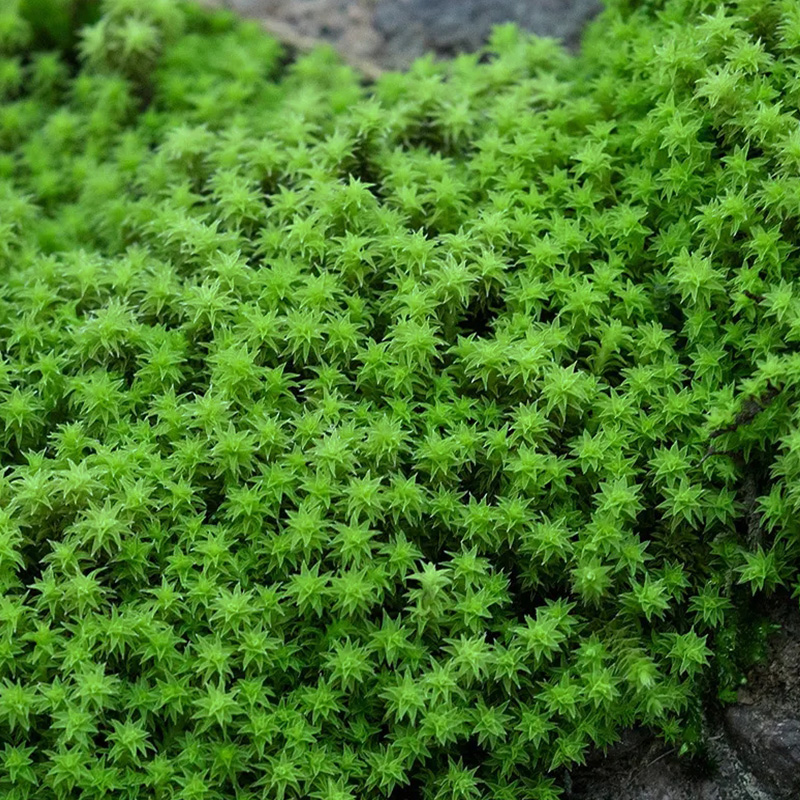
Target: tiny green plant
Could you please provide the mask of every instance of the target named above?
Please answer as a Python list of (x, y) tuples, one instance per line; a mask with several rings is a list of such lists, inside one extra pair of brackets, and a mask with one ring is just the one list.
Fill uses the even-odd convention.
[(509, 26), (497, 27), (485, 51), (440, 63), (427, 57), (368, 86), (325, 48), (292, 60), (254, 25), (167, 0), (5, 0), (0, 11), (0, 796), (13, 800), (99, 798), (334, 800), (365, 798), (548, 800), (560, 796), (563, 775), (632, 726), (647, 726), (686, 752), (698, 744), (702, 705), (714, 685), (729, 700), (740, 678), (739, 648), (753, 655), (751, 598), (781, 589), (800, 594), (800, 350), (798, 218), (800, 7), (796, 0), (614, 0), (588, 32), (579, 57)]

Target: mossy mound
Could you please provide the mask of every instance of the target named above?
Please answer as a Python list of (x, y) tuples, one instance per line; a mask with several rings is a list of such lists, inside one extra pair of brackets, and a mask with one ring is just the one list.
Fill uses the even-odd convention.
[(699, 739), (700, 699), (715, 684), (725, 700), (735, 688), (750, 594), (797, 584), (800, 497), (798, 227), (800, 211), (800, 2), (786, 1), (615, 3), (589, 32), (582, 55), (571, 59), (554, 43), (498, 27), (488, 50), (440, 65), (426, 59), (369, 87), (324, 49), (289, 64), (279, 46), (254, 27), (163, 0), (107, 0), (102, 4), (29, 0), (0, 10), (0, 788), (6, 800), (29, 798), (395, 798), (544, 800), (558, 796), (559, 774), (633, 724), (650, 726), (687, 750)]

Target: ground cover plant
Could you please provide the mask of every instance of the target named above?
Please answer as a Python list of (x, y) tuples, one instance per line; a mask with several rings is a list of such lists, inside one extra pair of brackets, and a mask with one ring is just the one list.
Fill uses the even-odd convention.
[(798, 583), (800, 300), (797, 289), (800, 179), (800, 3), (788, 1), (614, 3), (589, 34), (581, 56), (501, 27), (485, 52), (438, 64), (426, 59), (369, 87), (325, 49), (293, 61), (253, 26), (163, 0), (106, 0), (102, 4), (11, 0), (0, 11), (0, 792), (4, 798), (393, 798), (545, 800), (559, 796), (563, 773), (634, 724), (649, 726), (686, 751), (702, 743), (701, 703), (715, 684), (729, 700), (737, 686), (749, 597)]

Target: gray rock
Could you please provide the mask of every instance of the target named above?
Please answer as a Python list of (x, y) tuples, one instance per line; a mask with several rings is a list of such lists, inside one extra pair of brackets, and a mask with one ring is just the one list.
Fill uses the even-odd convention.
[[(514, 21), (523, 28), (538, 34), (562, 40), (569, 48), (576, 48), (586, 22), (602, 9), (602, 0), (201, 0), (205, 5), (226, 7), (246, 16), (259, 20), (265, 28), (287, 44), (302, 51), (314, 43), (323, 41), (332, 44), (351, 63), (369, 74), (381, 69), (402, 69), (408, 67), (415, 58), (429, 52), (444, 58), (463, 51), (474, 51), (484, 44), (493, 25)], [(376, 69), (363, 69), (368, 64)]]
[(375, 26), (385, 39), (387, 49), (407, 59), (429, 51), (442, 55), (451, 55), (457, 52), (475, 50), (483, 44), (493, 25), (512, 21), (537, 34), (562, 39), (569, 47), (576, 47), (585, 23), (602, 9), (601, 0), (378, 0), (374, 20)]
[(722, 720), (715, 717), (709, 724), (709, 736), (707, 741), (708, 753), (714, 765), (713, 781), (718, 789), (720, 800), (779, 800), (776, 796), (749, 770), (731, 737), (727, 735)]
[(665, 760), (644, 767), (630, 776), (627, 783), (621, 782), (613, 788), (609, 786), (597, 786), (594, 792), (591, 796), (593, 800), (726, 800), (721, 794), (718, 786), (711, 780), (697, 778), (687, 773), (677, 761), (664, 759)]
[(752, 772), (771, 788), (781, 800), (795, 800), (800, 794), (800, 719), (778, 715), (764, 707), (737, 705), (728, 709), (725, 716), (726, 727), (742, 758)]
[[(625, 733), (621, 741), (612, 747), (607, 755), (596, 753), (585, 766), (572, 773), (567, 800), (734, 800), (722, 794), (714, 781), (703, 775), (694, 774), (675, 754), (674, 749), (667, 748), (646, 731), (637, 730)], [(742, 800), (752, 800), (748, 797)]]
[(726, 733), (721, 720), (708, 719), (706, 723), (709, 760), (700, 771), (692, 763), (678, 757), (674, 750), (667, 748), (652, 737), (638, 733), (634, 735), (628, 734), (602, 759), (597, 753), (585, 767), (572, 773), (572, 789), (565, 800), (783, 800), (779, 796), (769, 790), (751, 773)]
[(590, 758), (586, 766), (571, 774), (572, 787), (566, 800), (800, 800), (800, 614), (794, 601), (785, 595), (778, 595), (760, 610), (773, 624), (773, 632), (765, 659), (748, 671), (747, 684), (739, 693), (739, 702), (722, 712), (712, 705), (704, 719), (704, 740), (707, 758), (701, 774), (654, 739), (640, 731), (630, 732), (603, 757), (599, 753)]

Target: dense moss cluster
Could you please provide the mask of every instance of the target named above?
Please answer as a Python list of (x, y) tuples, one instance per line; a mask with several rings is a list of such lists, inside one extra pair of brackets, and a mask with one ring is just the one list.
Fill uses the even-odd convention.
[(794, 0), (614, 4), (589, 33), (582, 56), (570, 58), (554, 44), (499, 27), (487, 51), (441, 64), (426, 59), (369, 87), (324, 49), (289, 64), (278, 46), (254, 27), (162, 0), (106, 0), (99, 11), (89, 3), (5, 0), (0, 17), (0, 792), (7, 800), (34, 798), (393, 798), (540, 800), (557, 797), (561, 774), (634, 723), (650, 726), (680, 746), (697, 737), (699, 699), (712, 679), (733, 691), (739, 610), (749, 594), (797, 584), (800, 497), (798, 223), (800, 212), (800, 4)]

